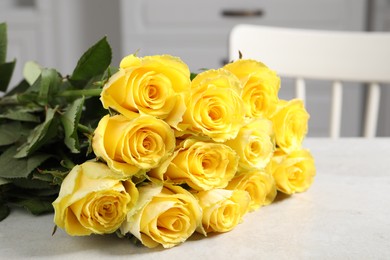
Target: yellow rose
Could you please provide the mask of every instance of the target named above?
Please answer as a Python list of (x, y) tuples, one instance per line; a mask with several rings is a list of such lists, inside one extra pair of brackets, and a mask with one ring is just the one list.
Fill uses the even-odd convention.
[(92, 143), (93, 149), (96, 155), (106, 161), (110, 168), (119, 173), (125, 176), (131, 176), (158, 166), (164, 160), (173, 153), (176, 143), (174, 132), (166, 122), (151, 116), (143, 115), (137, 115), (130, 119), (121, 115), (110, 116), (106, 114), (100, 121), (95, 131)]
[(196, 198), (190, 193), (181, 187), (167, 184), (163, 186), (152, 184), (139, 187), (140, 198), (133, 211), (129, 212), (127, 220), (121, 227), (122, 234), (130, 233), (140, 240), (142, 244), (150, 248), (156, 247), (161, 244), (165, 248), (170, 248), (183, 242), (189, 238), (201, 223), (202, 213)]
[(255, 169), (260, 169), (264, 168), (268, 164), (272, 157), (275, 147), (274, 135), (273, 130), (272, 122), (266, 119), (256, 119), (248, 124), (241, 128), (236, 138), (225, 143), (236, 151), (239, 157), (239, 171), (245, 171)]
[(243, 172), (239, 174), (231, 180), (226, 189), (233, 190), (242, 190), (247, 191), (250, 196), (251, 200), (249, 206), (249, 210), (253, 211), (257, 209), (262, 206), (269, 205), (276, 198), (277, 192), (275, 182), (273, 176), (265, 171), (261, 170), (253, 170), (255, 171)]
[(308, 130), (308, 125), (309, 115), (305, 109), (304, 105), (302, 101), (298, 99), (294, 99), (289, 101), (282, 100), (279, 102), (277, 110), (273, 116), (272, 119), (274, 126), (275, 135), (276, 141), (277, 146), (279, 147), (287, 153), (294, 150), (301, 148), (302, 142)]
[(278, 102), (278, 92), (280, 88), (280, 79), (277, 74), (262, 63), (254, 60), (247, 60), (241, 59), (223, 66), (225, 69), (230, 71), (238, 77), (244, 87), (241, 96), (244, 102), (246, 109), (246, 116), (252, 118), (264, 117), (269, 118), (275, 110)]
[(104, 87), (101, 96), (101, 100), (105, 108), (112, 108), (122, 114), (131, 117), (134, 112), (138, 112), (149, 115), (165, 120), (168, 124), (174, 127), (181, 121), (185, 108), (185, 99), (189, 92), (190, 80), (190, 72), (188, 66), (177, 57), (166, 55), (147, 56), (142, 58), (137, 57), (133, 55), (129, 55), (122, 60), (120, 66), (120, 70), (110, 78)]
[(114, 176), (112, 172), (105, 164), (96, 162), (89, 161), (75, 166), (63, 181), (58, 197), (53, 203), (55, 212), (54, 221), (56, 225), (63, 229), (69, 234), (75, 236), (80, 236), (93, 234), (105, 234), (115, 232), (126, 218), (128, 212), (134, 205), (138, 198), (138, 191), (135, 186), (130, 180), (122, 181)]
[(240, 97), (241, 91), (241, 86), (238, 78), (228, 71), (223, 69), (217, 70), (208, 70), (197, 75), (193, 80), (191, 84), (191, 92), (189, 100), (187, 102), (187, 109), (184, 115), (181, 127), (198, 134), (210, 137), (217, 142), (223, 142), (236, 136), (244, 121), (244, 104)]
[(293, 194), (297, 192), (302, 192), (307, 190), (311, 185), (313, 181), (316, 174), (316, 170), (314, 160), (310, 152), (304, 149), (300, 149), (287, 154), (280, 150), (276, 152), (271, 164), (271, 171), (274, 177), (276, 185), (278, 190), (284, 193), (289, 195)]
[(215, 188), (224, 188), (234, 176), (237, 170), (238, 161), (238, 157), (234, 150), (224, 144), (211, 142), (205, 142), (194, 139), (186, 139), (175, 153), (175, 155), (166, 163), (159, 168), (152, 170), (148, 175), (161, 180), (167, 180), (179, 184), (185, 183), (195, 190), (209, 190)]
[(202, 225), (196, 230), (200, 233), (206, 234), (210, 232), (227, 232), (231, 230), (242, 221), (243, 216), (248, 212), (250, 200), (250, 196), (246, 191), (240, 190), (212, 189), (214, 190), (202, 191), (196, 194), (203, 212)]

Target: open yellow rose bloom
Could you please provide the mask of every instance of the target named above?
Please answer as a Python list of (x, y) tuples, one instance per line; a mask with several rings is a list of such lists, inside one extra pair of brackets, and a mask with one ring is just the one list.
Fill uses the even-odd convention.
[(106, 234), (115, 232), (126, 218), (128, 212), (135, 204), (138, 198), (138, 191), (134, 184), (130, 179), (126, 180), (122, 180), (116, 177), (106, 164), (90, 161), (74, 167), (64, 180), (58, 197), (53, 203), (55, 214), (54, 220), (57, 225), (65, 230), (71, 235), (79, 236), (93, 234)]
[(313, 156), (301, 146), (307, 132), (309, 116), (302, 101), (294, 99), (289, 101), (279, 99), (280, 77), (260, 61), (241, 59), (228, 64), (221, 68), (203, 71), (191, 79), (189, 67), (179, 58), (168, 55), (160, 55), (141, 57), (130, 55), (122, 60), (118, 71), (107, 80), (101, 92), (101, 101), (108, 114), (100, 119), (91, 141), (97, 161), (89, 161), (74, 167), (63, 181), (59, 195), (53, 204), (55, 211), (54, 223), (71, 235), (107, 234), (116, 232), (123, 237), (133, 236), (145, 246), (170, 248), (184, 242), (196, 231), (206, 235), (211, 232), (228, 232), (244, 220), (245, 215), (273, 202), (278, 192), (289, 194), (306, 191), (312, 183), (316, 172)]

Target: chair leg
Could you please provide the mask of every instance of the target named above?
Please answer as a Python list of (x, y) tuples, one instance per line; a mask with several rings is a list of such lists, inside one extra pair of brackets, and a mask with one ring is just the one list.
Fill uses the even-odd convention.
[(330, 137), (333, 138), (339, 138), (340, 136), (341, 125), (342, 105), (342, 94), (343, 96), (342, 83), (339, 81), (334, 81), (332, 87), (332, 103), (331, 110), (330, 131)]
[(296, 97), (299, 99), (300, 99), (305, 103), (306, 96), (306, 92), (305, 81), (303, 78), (297, 78), (295, 82)]
[(368, 86), (368, 88), (367, 105), (365, 118), (364, 133), (364, 137), (371, 138), (376, 136), (378, 117), (379, 112), (380, 96), (380, 87), (377, 83), (373, 83)]

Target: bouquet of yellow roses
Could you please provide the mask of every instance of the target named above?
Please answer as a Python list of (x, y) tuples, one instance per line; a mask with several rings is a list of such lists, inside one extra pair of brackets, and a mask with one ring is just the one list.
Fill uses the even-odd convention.
[[(189, 68), (180, 58), (167, 55), (139, 57), (133, 54), (123, 58), (118, 69), (113, 73), (106, 71), (100, 83), (99, 95), (102, 106), (95, 111), (105, 111), (94, 116), (96, 124), (87, 131), (87, 140), (93, 153), (78, 158), (61, 177), (57, 183), (60, 188), (53, 203), (55, 224), (71, 235), (77, 236), (115, 233), (122, 237), (133, 237), (148, 247), (162, 246), (167, 249), (185, 241), (195, 232), (206, 235), (211, 232), (228, 232), (243, 220), (244, 215), (272, 203), (278, 191), (289, 195), (307, 190), (312, 183), (315, 173), (314, 161), (309, 151), (301, 146), (306, 133), (309, 116), (300, 100), (279, 100), (280, 79), (276, 73), (257, 60), (240, 59), (217, 69), (206, 70), (198, 74), (191, 74)], [(62, 113), (77, 122), (77, 128), (85, 129), (80, 121), (88, 107), (83, 101), (89, 87), (68, 90), (68, 96), (79, 94), (70, 109)], [(68, 124), (62, 124), (69, 149), (77, 140), (78, 132), (69, 130)], [(80, 75), (85, 73), (81, 65), (90, 62), (84, 55), (84, 62), (79, 62)], [(77, 85), (78, 80), (73, 72), (69, 83)], [(58, 172), (48, 171), (50, 176), (58, 177)], [(89, 52), (89, 58), (96, 48), (96, 44)]]

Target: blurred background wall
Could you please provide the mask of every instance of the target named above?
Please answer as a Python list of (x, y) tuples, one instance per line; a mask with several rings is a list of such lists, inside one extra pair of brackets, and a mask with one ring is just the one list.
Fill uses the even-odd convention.
[[(46, 67), (54, 67), (65, 74), (71, 73), (82, 53), (106, 34), (113, 49), (113, 60), (112, 65), (117, 66), (122, 57), (138, 50), (140, 56), (167, 53), (181, 57), (189, 66), (192, 71), (196, 72), (203, 68), (218, 68), (228, 61), (228, 35), (231, 28), (237, 23), (248, 23), (301, 28), (334, 30), (371, 31), (390, 31), (390, 0), (240, 0), (216, 0), (212, 1), (202, 0), (192, 1), (182, 0), (8, 0), (0, 0), (0, 22), (7, 22), (9, 43), (8, 59), (17, 58), (17, 66), (11, 84), (16, 84), (22, 75), (23, 64), (27, 61), (34, 60)], [(310, 136), (325, 136), (327, 132), (327, 122), (330, 91), (326, 86), (327, 82), (313, 82), (313, 87), (308, 90), (308, 99), (307, 108), (311, 115)], [(360, 136), (363, 117), (360, 102), (351, 102), (351, 100), (363, 101), (365, 96), (365, 87), (351, 87), (346, 93), (342, 136)], [(390, 90), (384, 89), (381, 97), (383, 101), (381, 106), (378, 135), (390, 136)], [(282, 79), (281, 98), (292, 98), (293, 92), (289, 79)]]

